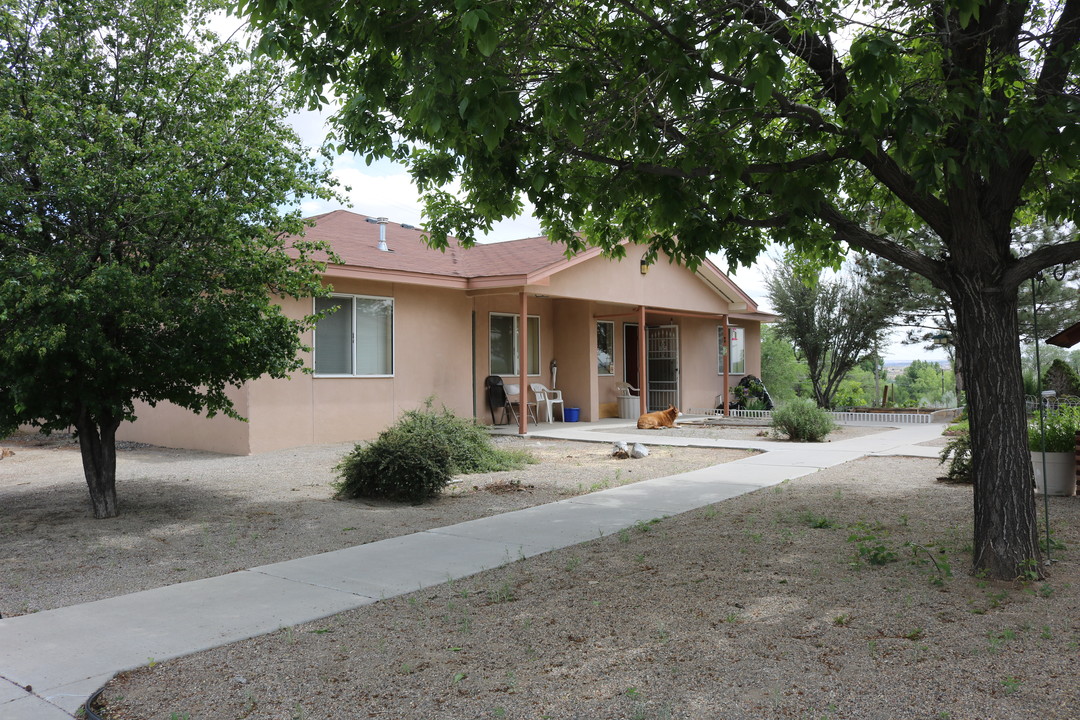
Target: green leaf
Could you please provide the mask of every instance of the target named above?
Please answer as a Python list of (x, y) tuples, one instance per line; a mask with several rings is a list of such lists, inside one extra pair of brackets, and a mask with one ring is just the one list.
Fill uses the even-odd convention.
[(498, 45), (499, 39), (499, 35), (496, 29), (489, 24), (481, 32), (474, 36), (477, 47), (481, 54), (486, 57), (491, 56), (494, 52)]

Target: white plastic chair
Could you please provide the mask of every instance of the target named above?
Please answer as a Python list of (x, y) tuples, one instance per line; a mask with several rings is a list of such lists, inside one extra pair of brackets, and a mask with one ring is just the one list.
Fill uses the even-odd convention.
[[(505, 384), (504, 386), (506, 397), (506, 407), (515, 421), (517, 420), (521, 402), (520, 395), (520, 386), (517, 384)], [(528, 415), (533, 422), (537, 422), (536, 413), (536, 403), (528, 401), (526, 394), (526, 406)]]
[(533, 383), (529, 386), (536, 398), (536, 402), (538, 406), (542, 403), (545, 405), (547, 422), (553, 422), (553, 405), (559, 405), (562, 422), (565, 422), (565, 407), (560, 390), (549, 389), (541, 383)]
[(638, 396), (639, 390), (628, 383), (620, 381), (621, 382), (616, 382), (616, 393), (618, 397), (633, 397)]

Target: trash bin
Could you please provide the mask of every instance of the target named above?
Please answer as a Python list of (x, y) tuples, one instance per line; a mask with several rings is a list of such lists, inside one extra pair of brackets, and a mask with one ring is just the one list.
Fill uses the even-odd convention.
[(618, 396), (619, 416), (622, 419), (637, 419), (640, 414), (640, 398), (633, 396)]
[(565, 422), (578, 422), (580, 418), (580, 408), (574, 407), (566, 407), (564, 411), (565, 417)]

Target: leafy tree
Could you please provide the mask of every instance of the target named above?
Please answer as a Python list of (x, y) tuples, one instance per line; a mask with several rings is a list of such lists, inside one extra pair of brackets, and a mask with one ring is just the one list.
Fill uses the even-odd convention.
[(771, 324), (762, 327), (761, 342), (761, 379), (775, 402), (781, 403), (799, 396), (800, 388), (807, 377), (807, 369), (804, 363), (796, 358), (794, 346)]
[[(840, 383), (834, 396), (835, 405), (839, 407), (865, 407), (870, 405), (870, 397), (867, 392), (867, 386), (863, 383), (857, 380), (851, 378), (849, 373)], [(869, 389), (873, 391), (872, 384)]]
[(946, 372), (939, 364), (915, 359), (895, 380), (894, 385), (895, 393), (894, 397), (897, 404), (908, 406), (920, 406), (939, 401), (946, 392), (950, 390), (952, 381), (951, 372)]
[(268, 61), (250, 63), (235, 45), (219, 43), (205, 28), (206, 15), (219, 7), (212, 1), (165, 0), (0, 0), (0, 208), (0, 436), (26, 423), (48, 432), (75, 426), (95, 517), (116, 516), (115, 432), (122, 421), (134, 419), (134, 401), (171, 402), (192, 410), (237, 416), (226, 390), (265, 373), (280, 378), (299, 368), (300, 333), (312, 320), (287, 317), (271, 296), (305, 297), (321, 292), (314, 244), (285, 238), (303, 229), (298, 213), (281, 210), (304, 196), (330, 197), (324, 164), (312, 159), (283, 120), (288, 106), (284, 75)]
[(1055, 359), (1044, 372), (1042, 387), (1046, 389), (1051, 389), (1057, 392), (1058, 396), (1080, 396), (1080, 376), (1072, 366), (1060, 359)]
[[(1077, 94), (1080, 0), (917, 0), (906, 3), (789, 3), (782, 0), (583, 0), (579, 2), (480, 3), (473, 0), (385, 0), (331, 6), (320, 0), (239, 0), (262, 33), (261, 47), (297, 62), (315, 101), (328, 82), (343, 104), (337, 119), (337, 139), (343, 148), (406, 161), (428, 197), (429, 230), (436, 243), (449, 231), (464, 237), (520, 210), (524, 194), (553, 239), (579, 250), (586, 241), (616, 252), (626, 238), (693, 264), (709, 252), (724, 252), (730, 264), (751, 263), (771, 238), (815, 258), (835, 259), (848, 247), (886, 258), (945, 292), (954, 316), (959, 367), (964, 368), (970, 417), (974, 497), (974, 567), (997, 578), (1041, 570), (1022, 396), (1017, 316), (1017, 287), (1041, 270), (1080, 258), (1080, 241), (1061, 242), (1017, 255), (1012, 250), (1015, 229), (1040, 218), (1052, 223), (1075, 222), (1080, 212), (1080, 127)], [(437, 188), (460, 174), (462, 194), (458, 199)], [(905, 240), (914, 231), (933, 240), (926, 248)]]
[(792, 262), (781, 263), (766, 278), (770, 303), (780, 318), (775, 325), (777, 332), (792, 341), (807, 365), (813, 396), (819, 407), (830, 410), (842, 381), (852, 369), (878, 346), (895, 308), (889, 297), (859, 277), (805, 279)]

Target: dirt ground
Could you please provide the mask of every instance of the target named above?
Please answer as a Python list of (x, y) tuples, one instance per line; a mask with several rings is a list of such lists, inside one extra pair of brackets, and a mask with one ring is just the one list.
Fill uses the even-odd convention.
[(613, 535), (311, 623), (121, 675), (104, 693), (105, 716), (114, 720), (191, 720), (397, 718), (422, 720), (474, 718), (806, 720), (1073, 720), (1080, 715), (1077, 661), (1080, 656), (1080, 505), (1075, 498), (1053, 498), (1050, 507), (1058, 560), (1047, 582), (993, 582), (970, 575), (971, 487), (939, 483), (937, 461), (911, 458), (866, 458), (678, 516), (642, 524)]
[(121, 443), (117, 463), (119, 518), (93, 520), (77, 444), (68, 436), (20, 435), (0, 441), (13, 454), (0, 461), (0, 615), (6, 617), (75, 604), (333, 550), (544, 503), (608, 487), (708, 466), (747, 456), (747, 451), (653, 447), (647, 459), (613, 459), (608, 443), (570, 443), (509, 436), (495, 439), (501, 446), (528, 450), (539, 462), (521, 470), (462, 477), (435, 501), (417, 507), (386, 502), (334, 499), (335, 466), (352, 446), (347, 444), (304, 447), (243, 457)]
[[(1080, 562), (1080, 498), (1050, 498), (1053, 563), (1048, 580), (991, 581), (971, 575), (971, 487), (937, 482), (942, 469), (934, 459), (879, 457), (851, 462), (721, 503), (318, 621), (123, 674), (107, 686), (101, 711), (111, 720), (188, 720), (401, 718), (411, 720), (475, 718), (813, 720), (1073, 720), (1080, 715)], [(0, 460), (0, 610), (6, 617), (370, 541), (744, 456), (745, 452), (659, 448), (643, 461), (613, 460), (608, 445), (509, 438), (498, 442), (531, 450), (542, 460), (520, 471), (465, 478), (438, 502), (418, 507), (330, 500), (334, 466), (349, 446), (298, 449), (245, 458), (128, 445), (119, 458), (121, 517), (113, 521), (92, 521), (74, 445), (3, 441), (15, 454)]]

